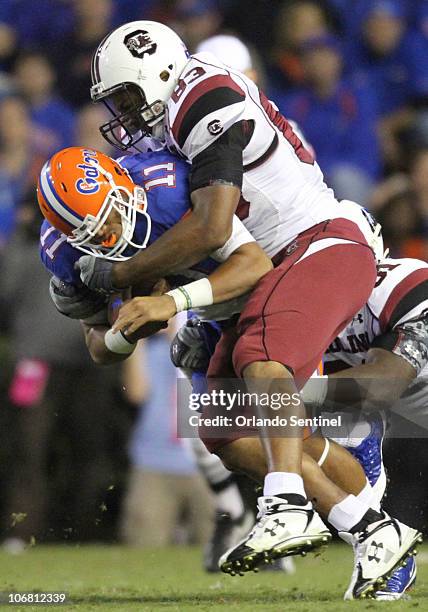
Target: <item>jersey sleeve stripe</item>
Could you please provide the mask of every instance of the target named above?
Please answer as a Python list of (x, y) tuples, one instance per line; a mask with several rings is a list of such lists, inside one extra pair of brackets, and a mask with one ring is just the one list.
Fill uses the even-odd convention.
[[(182, 129), (188, 135), (193, 128), (202, 117), (214, 111), (229, 105), (245, 101), (245, 95), (242, 89), (229, 77), (225, 75), (217, 75), (209, 78), (202, 81), (192, 89), (182, 102), (172, 126), (172, 132), (177, 143), (181, 146), (180, 141), (184, 142)], [(207, 104), (208, 108), (203, 105)]]
[(175, 138), (181, 149), (182, 149), (191, 131), (206, 117), (215, 112), (228, 107), (234, 104), (242, 102), (243, 99), (237, 94), (226, 88), (219, 88), (214, 91), (203, 94), (188, 111), (181, 124), (181, 126)]
[(425, 268), (414, 271), (405, 278), (394, 288), (386, 302), (379, 319), (382, 332), (392, 328), (406, 313), (410, 311), (427, 298), (428, 294), (428, 269)]

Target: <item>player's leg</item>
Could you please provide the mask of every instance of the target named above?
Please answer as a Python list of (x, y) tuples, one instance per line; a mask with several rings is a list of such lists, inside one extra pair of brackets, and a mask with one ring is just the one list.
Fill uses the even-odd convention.
[[(375, 511), (369, 504), (358, 499), (358, 495), (343, 490), (330, 480), (317, 463), (322, 458), (325, 462), (324, 451), (319, 457), (319, 449), (312, 444), (307, 448), (315, 457), (304, 453), (302, 465), (306, 491), (317, 508), (339, 532), (342, 538), (353, 546), (355, 554), (355, 566), (351, 582), (345, 595), (347, 599), (374, 596), (376, 589), (382, 587), (400, 563), (406, 564), (420, 538), (420, 534), (416, 531), (382, 513)], [(228, 467), (242, 471), (259, 481), (264, 478), (267, 468), (265, 457), (260, 440), (256, 438), (241, 438), (219, 448), (217, 452)], [(360, 465), (346, 450), (331, 442), (329, 446), (329, 463), (336, 461), (340, 462), (343, 470), (355, 476), (349, 479), (350, 489), (356, 492), (358, 488), (365, 485), (365, 477)], [(281, 498), (275, 497), (273, 500), (278, 507), (278, 514), (264, 520), (264, 528), (271, 538), (275, 539), (277, 534), (284, 536), (281, 532)], [(223, 571), (244, 572), (247, 568), (234, 558), (233, 551), (229, 551), (221, 560)], [(248, 537), (242, 544), (247, 545)], [(412, 568), (407, 566), (408, 572)]]
[[(305, 493), (301, 476), (302, 468), (301, 464), (303, 427), (294, 426), (288, 428), (284, 425), (282, 437), (276, 429), (272, 436), (269, 428), (261, 432), (261, 440), (265, 451), (268, 473), (264, 487), (264, 494), (269, 496), (284, 493), (302, 496), (301, 504), (305, 504)], [(286, 397), (298, 396), (298, 392), (292, 373), (281, 363), (271, 360), (253, 362), (244, 369), (243, 375), (249, 392), (266, 395), (282, 394)], [(287, 420), (290, 416), (290, 406), (283, 405), (273, 413), (270, 405), (265, 406), (259, 405), (257, 409), (257, 416), (264, 417), (270, 420), (274, 415)], [(292, 414), (300, 419), (305, 417), (305, 409), (302, 402), (298, 402), (292, 409)]]
[[(356, 420), (351, 414), (342, 414), (341, 438), (336, 441), (348, 450), (358, 461), (364, 470), (367, 480), (366, 484), (356, 496), (361, 502), (369, 504), (372, 509), (379, 511), (386, 487), (386, 475), (383, 460), (382, 444), (386, 429), (386, 423), (385, 414), (381, 412), (374, 412)], [(407, 561), (403, 567), (398, 567), (387, 582), (386, 586), (376, 591), (374, 598), (378, 600), (388, 601), (402, 599), (415, 582), (417, 573), (416, 560), (412, 555)], [(347, 488), (340, 484), (340, 466), (336, 466), (328, 454), (327, 459), (327, 475), (342, 488)]]
[[(367, 246), (345, 241), (324, 230), (330, 224), (325, 224), (321, 230), (299, 240), (295, 251), (289, 258), (286, 254), (278, 267), (262, 279), (250, 297), (237, 325), (239, 338), (235, 347), (233, 357), (235, 372), (245, 378), (247, 384), (263, 393), (267, 386), (272, 393), (287, 393), (289, 397), (295, 397), (296, 391), (315, 370), (325, 349), (368, 298), (375, 280), (374, 258)], [(287, 517), (290, 521), (306, 512), (308, 516), (313, 516), (312, 506), (307, 501), (301, 476), (302, 447), (301, 434), (298, 427), (293, 427), (292, 431), (274, 432), (268, 425), (262, 433), (269, 471), (264, 482), (264, 495), (268, 501), (272, 496), (285, 495), (291, 507)], [(326, 529), (318, 517), (318, 531), (306, 538), (307, 548), (315, 547), (324, 541)], [(301, 402), (281, 409), (285, 416), (304, 417), (304, 407)], [(262, 530), (255, 530), (251, 544), (261, 556), (265, 540), (261, 535)], [(294, 545), (298, 549), (304, 534), (295, 532)], [(264, 512), (259, 513), (259, 523), (264, 521), (263, 513), (273, 514), (268, 502)]]
[[(325, 475), (341, 489), (346, 492), (358, 496), (367, 486), (368, 482), (364, 471), (360, 463), (354, 459), (350, 453), (338, 444), (319, 435), (313, 435), (305, 439), (304, 444), (304, 452), (315, 459)], [(373, 493), (369, 493), (365, 501), (369, 501)]]
[(248, 532), (254, 521), (254, 514), (245, 508), (235, 473), (228, 470), (223, 464), (219, 457), (214, 454), (209, 453), (202, 441), (198, 438), (193, 438), (189, 442), (200, 473), (211, 491), (214, 507), (214, 527), (209, 541), (205, 549), (203, 562), (205, 570), (211, 572), (219, 571), (218, 563), (221, 556), (224, 552), (239, 542)]
[[(329, 540), (332, 536), (317, 514), (313, 513), (305, 495), (301, 473), (301, 438), (294, 427), (286, 439), (288, 443), (289, 452), (281, 453), (284, 438), (278, 437), (284, 435), (282, 431), (276, 431), (277, 437), (270, 439), (268, 434), (262, 434), (261, 438), (265, 446), (265, 454), (270, 467), (270, 473), (266, 480), (264, 493), (266, 497), (278, 494), (287, 494), (290, 505), (300, 506), (295, 515), (296, 521), (293, 528), (296, 532), (296, 538), (288, 541), (287, 546), (292, 547), (299, 551), (303, 548), (307, 549), (314, 548)], [(267, 362), (249, 364), (245, 374), (246, 386), (249, 392), (256, 395), (273, 393), (298, 395), (293, 379), (289, 371), (281, 363)], [(236, 378), (233, 362), (233, 352), (238, 340), (236, 326), (231, 326), (224, 330), (208, 367), (208, 385), (215, 385), (215, 379)], [(246, 558), (243, 564), (250, 569), (257, 565), (264, 556), (263, 552), (255, 554), (253, 549), (240, 549)], [(300, 510), (311, 512), (311, 529), (304, 529), (302, 525), (308, 523)], [(202, 426), (199, 431), (202, 438), (210, 438), (210, 433)], [(289, 416), (287, 411), (275, 411), (275, 416)], [(258, 415), (272, 417), (272, 412)], [(208, 415), (210, 407), (204, 411), (204, 416)], [(299, 416), (304, 416), (304, 412), (298, 412)], [(211, 437), (210, 442), (215, 442)], [(263, 540), (262, 547), (266, 544)]]
[[(265, 455), (260, 439), (253, 437), (251, 438), (241, 438), (225, 444), (216, 450), (218, 454), (229, 468), (243, 472), (259, 482), (263, 482), (267, 471), (267, 464)], [(263, 527), (267, 544), (273, 549), (269, 556), (262, 554), (258, 556), (258, 560), (268, 561), (284, 552), (283, 547), (290, 539), (294, 543), (297, 529), (294, 521), (289, 519), (290, 508), (285, 502), (283, 497), (273, 495), (269, 498), (273, 511), (263, 520)], [(312, 468), (309, 457), (303, 454), (303, 473), (306, 491), (311, 500), (328, 516), (330, 509), (347, 498), (347, 492), (343, 491), (330, 481), (321, 470), (315, 475)], [(222, 558), (222, 570), (234, 573), (241, 571), (247, 571), (255, 566), (251, 559), (242, 561), (242, 547), (251, 549), (251, 534), (239, 546), (227, 552)], [(343, 467), (349, 474), (354, 473), (354, 479), (356, 483), (361, 482), (360, 486), (365, 484), (365, 478), (360, 466), (349, 453), (337, 447), (341, 456)], [(303, 535), (309, 539), (314, 533), (312, 519), (317, 516), (312, 510), (312, 514), (295, 513), (299, 518), (303, 516), (306, 523)], [(323, 457), (325, 442), (321, 439), (319, 445), (312, 444), (310, 449), (318, 458)], [(354, 525), (358, 522), (366, 511), (366, 507), (355, 504)], [(301, 547), (286, 550), (287, 554), (295, 554), (306, 551), (306, 543), (303, 539)], [(259, 502), (259, 509), (263, 511), (265, 497), (260, 497)], [(353, 486), (356, 493), (359, 486)], [(297, 528), (301, 528), (298, 523)]]
[[(331, 486), (320, 480), (318, 463), (312, 458), (304, 456), (304, 469), (305, 485), (318, 510), (338, 531), (341, 538), (354, 548), (354, 568), (350, 583), (345, 594), (344, 599), (353, 599), (369, 597), (378, 600), (399, 600), (416, 579), (416, 564), (414, 556), (417, 544), (421, 539), (421, 534), (392, 518), (380, 509), (374, 494), (369, 497), (367, 489), (371, 486), (366, 484), (360, 491), (334, 501), (335, 494)], [(341, 448), (336, 445), (332, 447), (337, 451)], [(356, 524), (355, 520), (360, 514), (360, 519)], [(326, 497), (324, 491), (330, 491)], [(338, 456), (343, 455), (339, 450)], [(370, 503), (364, 499), (371, 499)]]
[[(365, 475), (359, 463), (343, 448), (333, 442), (327, 441), (323, 438), (311, 436), (305, 440), (303, 446), (304, 450), (302, 463), (305, 488), (310, 498), (316, 505), (318, 510), (326, 517), (336, 503), (340, 502), (348, 495), (356, 496), (366, 485)], [(224, 445), (217, 450), (218, 455), (229, 469), (245, 473), (258, 482), (262, 482), (267, 472), (267, 466), (264, 452), (259, 439), (255, 437), (241, 438)], [(328, 446), (328, 454), (323, 457), (327, 442)], [(360, 517), (358, 510), (355, 515), (357, 523)], [(339, 474), (338, 483), (333, 479)], [(322, 469), (317, 463), (322, 460)], [(346, 472), (346, 479), (340, 472)], [(339, 470), (335, 464), (340, 465)], [(317, 466), (315, 470), (314, 460)]]

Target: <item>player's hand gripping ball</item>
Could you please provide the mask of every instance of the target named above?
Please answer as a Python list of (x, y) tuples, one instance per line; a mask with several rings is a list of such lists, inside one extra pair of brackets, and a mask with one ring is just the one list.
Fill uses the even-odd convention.
[[(162, 330), (168, 327), (168, 320), (152, 320), (141, 325), (131, 333), (127, 333), (126, 336), (131, 342), (135, 342), (140, 339), (149, 337)], [(133, 303), (131, 296), (131, 292), (127, 291), (126, 293), (112, 295), (109, 302), (109, 321), (111, 326), (114, 326), (118, 318), (122, 306), (127, 305), (129, 310), (129, 305)], [(161, 279), (153, 287), (150, 297), (157, 297), (161, 296), (171, 288), (165, 279)], [(137, 304), (136, 296), (133, 291), (135, 304)], [(139, 315), (135, 307), (135, 318)], [(124, 333), (127, 330), (123, 329)]]

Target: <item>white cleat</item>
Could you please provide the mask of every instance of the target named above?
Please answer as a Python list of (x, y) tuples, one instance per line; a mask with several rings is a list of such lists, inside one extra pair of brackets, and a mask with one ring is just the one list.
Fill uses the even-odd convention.
[(332, 535), (309, 503), (303, 506), (289, 504), (285, 498), (275, 497), (259, 497), (258, 502), (259, 511), (256, 523), (251, 532), (238, 544), (224, 553), (220, 559), (219, 566), (222, 571), (231, 575), (240, 574), (249, 571), (257, 571), (257, 567), (263, 563), (271, 563), (276, 559), (291, 555), (304, 554), (328, 543)]
[(420, 532), (386, 515), (382, 520), (369, 524), (365, 530), (355, 534), (340, 531), (340, 536), (354, 547), (355, 562), (354, 569), (350, 584), (344, 596), (344, 600), (374, 598), (377, 591), (381, 591), (398, 566), (405, 564), (407, 559), (415, 554), (417, 545), (423, 540)]

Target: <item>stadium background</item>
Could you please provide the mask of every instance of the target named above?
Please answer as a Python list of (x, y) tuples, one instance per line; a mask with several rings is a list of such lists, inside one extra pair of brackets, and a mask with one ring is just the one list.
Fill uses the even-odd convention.
[[(78, 324), (57, 316), (48, 298), (47, 276), (40, 264), (37, 247), (40, 218), (35, 199), (35, 181), (44, 159), (63, 146), (84, 145), (114, 154), (97, 133), (105, 112), (89, 102), (90, 59), (98, 43), (113, 27), (135, 19), (155, 19), (173, 26), (194, 51), (200, 41), (221, 31), (235, 34), (248, 44), (263, 88), (287, 117), (297, 121), (317, 153), (319, 164), (340, 197), (354, 198), (374, 212), (382, 222), (385, 238), (393, 256), (412, 256), (428, 260), (428, 2), (424, 0), (316, 0), (176, 0), (0, 0), (0, 365), (0, 540), (11, 553), (34, 542), (124, 542), (131, 547), (205, 541), (209, 531), (209, 499), (186, 449), (173, 437), (174, 371), (168, 363), (168, 340), (165, 335), (148, 342), (144, 353), (126, 367), (96, 368), (87, 358)], [(391, 484), (386, 505), (398, 517), (427, 531), (427, 454), (424, 440), (391, 440), (386, 447)], [(159, 508), (174, 488), (174, 509), (167, 520), (174, 523), (171, 530), (151, 517), (142, 517), (137, 509), (145, 505), (147, 490), (157, 491)]]

